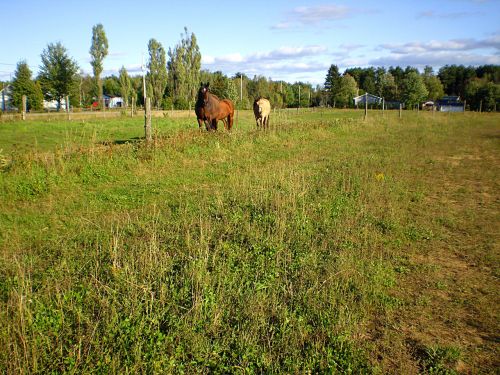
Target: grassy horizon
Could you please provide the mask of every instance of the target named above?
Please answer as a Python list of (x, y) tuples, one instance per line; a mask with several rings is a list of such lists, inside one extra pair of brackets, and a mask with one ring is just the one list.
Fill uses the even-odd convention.
[(6, 373), (87, 372), (110, 373), (166, 372), (295, 373), (299, 372), (366, 373), (489, 373), (497, 369), (498, 287), (498, 158), (500, 131), (498, 114), (441, 114), (405, 112), (401, 121), (395, 111), (369, 113), (368, 121), (362, 121), (363, 111), (336, 111), (278, 112), (271, 116), (271, 132), (257, 131), (250, 111), (241, 111), (233, 132), (200, 133), (194, 118), (154, 118), (155, 145), (143, 144), (143, 118), (61, 122), (11, 122), (0, 124), (0, 317), (0, 367)]

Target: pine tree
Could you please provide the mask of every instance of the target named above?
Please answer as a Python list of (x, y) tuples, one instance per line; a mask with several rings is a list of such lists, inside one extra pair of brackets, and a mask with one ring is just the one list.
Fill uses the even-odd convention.
[(340, 82), (340, 76), (339, 71), (337, 65), (332, 64), (329, 69), (326, 77), (324, 87), (328, 97), (328, 103), (334, 107), (336, 102), (336, 95), (338, 91)]
[(32, 73), (26, 61), (20, 61), (17, 65), (12, 84), (12, 100), (14, 105), (18, 108), (22, 108), (22, 96), (26, 94), (27, 100), (27, 104), (28, 110), (35, 109), (41, 109), (42, 106), (43, 98), (40, 102), (40, 97), (36, 95), (35, 84), (32, 79)]

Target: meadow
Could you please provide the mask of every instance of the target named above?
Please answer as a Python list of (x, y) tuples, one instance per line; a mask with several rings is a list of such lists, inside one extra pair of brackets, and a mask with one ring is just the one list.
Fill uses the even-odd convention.
[(414, 374), (496, 373), (499, 367), (499, 221), (500, 118), (499, 114), (404, 112), (401, 120), (396, 111), (371, 111), (365, 121), (361, 110), (304, 110), (272, 113), (270, 131), (257, 131), (251, 111), (241, 111), (232, 133), (199, 131), (194, 117), (154, 117), (154, 144), (144, 143), (143, 118), (10, 121), (0, 122), (0, 373), (381, 373)]

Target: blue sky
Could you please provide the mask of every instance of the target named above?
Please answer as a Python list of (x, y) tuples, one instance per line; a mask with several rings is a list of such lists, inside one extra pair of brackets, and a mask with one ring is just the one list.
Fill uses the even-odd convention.
[(185, 27), (196, 35), (202, 55), (202, 68), (213, 71), (220, 70), (230, 76), (241, 70), (249, 76), (260, 75), (277, 80), (292, 82), (300, 80), (317, 84), (323, 83), (328, 67), (332, 64), (338, 65), (341, 71), (353, 66), (414, 66), (420, 68), (429, 64), (437, 69), (446, 64), (480, 65), (487, 64), (500, 64), (500, 0), (380, 1), (359, 0), (355, 2), (351, 1), (301, 0), (205, 1), (106, 1), (0, 0), (0, 21), (3, 36), (0, 51), (0, 80), (8, 80), (19, 60), (26, 60), (36, 76), (40, 62), (40, 55), (48, 43), (61, 42), (85, 73), (91, 73), (89, 54), (92, 26), (102, 22), (109, 41), (109, 53), (104, 62), (104, 75), (115, 74), (124, 65), (132, 76), (139, 72), (142, 52), (147, 59), (147, 44), (150, 38), (156, 38), (167, 50), (178, 43)]

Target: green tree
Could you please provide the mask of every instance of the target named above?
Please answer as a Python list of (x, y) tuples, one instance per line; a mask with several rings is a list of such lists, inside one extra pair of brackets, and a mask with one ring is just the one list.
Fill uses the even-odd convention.
[(55, 44), (50, 43), (41, 55), (42, 64), (40, 67), (39, 79), (44, 96), (48, 100), (57, 100), (58, 104), (58, 110), (60, 109), (61, 101), (65, 96), (70, 94), (72, 87), (75, 83), (74, 79), (78, 69), (77, 63), (68, 56), (66, 48), (59, 42)]
[(381, 96), (387, 101), (391, 101), (398, 100), (397, 90), (397, 86), (394, 78), (392, 74), (388, 72), (383, 75), (381, 79), (382, 81), (382, 94)]
[(120, 90), (121, 97), (122, 97), (125, 103), (125, 107), (128, 107), (129, 100), (132, 89), (131, 81), (127, 71), (123, 65), (119, 72)]
[(43, 102), (44, 98), (41, 86), (39, 81), (35, 81), (33, 95), (31, 101), (31, 108), (34, 110), (43, 110)]
[(328, 70), (325, 80), (324, 88), (327, 93), (328, 102), (331, 106), (335, 107), (336, 103), (336, 95), (338, 91), (340, 83), (340, 74), (337, 65), (332, 64)]
[(339, 91), (337, 95), (338, 101), (338, 106), (348, 107), (353, 104), (353, 99), (357, 94), (358, 89), (357, 84), (354, 78), (348, 74), (344, 74), (340, 80)]
[(500, 85), (483, 78), (475, 78), (469, 81), (466, 87), (465, 96), (467, 102), (472, 110), (493, 111), (497, 108), (500, 103)]
[(40, 100), (39, 92), (37, 92), (34, 81), (32, 79), (32, 73), (26, 61), (20, 61), (17, 65), (12, 84), (12, 100), (15, 107), (22, 109), (22, 96), (26, 94), (27, 100), (27, 110), (38, 110), (43, 108), (43, 95)]
[(464, 97), (465, 93), (465, 89), (469, 81), (476, 77), (476, 70), (472, 67), (466, 67), (462, 65), (446, 65), (439, 70), (438, 75), (444, 87), (444, 91), (449, 95), (456, 95)]
[(112, 75), (102, 80), (103, 89), (103, 93), (106, 95), (111, 96), (118, 96), (121, 94), (121, 90), (119, 78), (114, 75)]
[(152, 105), (159, 109), (162, 102), (167, 82), (167, 77), (166, 54), (164, 49), (160, 42), (159, 42), (154, 39), (150, 39), (148, 45), (149, 56), (148, 67), (148, 73), (147, 77), (152, 89), (152, 93), (150, 90), (148, 95), (152, 97), (153, 101)]
[(416, 105), (418, 105), (427, 98), (428, 92), (421, 75), (414, 71), (410, 71), (406, 76), (403, 82), (403, 86), (404, 88), (402, 98), (408, 108), (412, 108)]
[(427, 97), (429, 100), (436, 101), (444, 96), (444, 88), (439, 78), (435, 75), (434, 75), (432, 67), (426, 66), (424, 69), (423, 77), (424, 83), (428, 91), (428, 95)]
[(181, 37), (181, 41), (172, 49), (168, 51), (169, 60), (167, 65), (168, 69), (168, 95), (174, 98), (174, 101), (181, 103), (188, 103), (187, 106), (192, 106), (195, 102), (198, 89), (201, 77), (201, 54), (198, 46), (196, 37), (193, 33), (189, 34), (187, 28), (184, 28), (184, 33)]
[(91, 60), (91, 67), (92, 65), (98, 95), (99, 103), (102, 103), (103, 90), (102, 83), (100, 77), (103, 70), (103, 59), (107, 56), (108, 52), (108, 41), (102, 24), (96, 24), (92, 29), (92, 37), (90, 50)]

